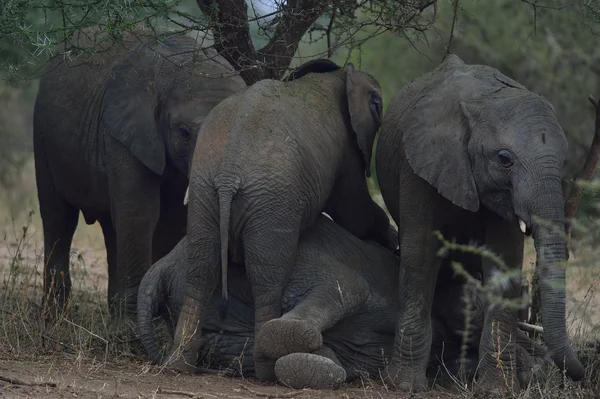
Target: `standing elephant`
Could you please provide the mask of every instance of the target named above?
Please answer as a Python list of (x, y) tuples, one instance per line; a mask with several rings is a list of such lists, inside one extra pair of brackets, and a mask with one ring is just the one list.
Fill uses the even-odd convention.
[(113, 316), (135, 312), (138, 286), (145, 272), (153, 262), (168, 253), (185, 233), (187, 211), (182, 201), (188, 182), (188, 169), (198, 130), (209, 111), (226, 97), (245, 87), (244, 82), (215, 51), (198, 49), (198, 43), (190, 37), (175, 36), (159, 40), (139, 30), (126, 32), (122, 41), (114, 42), (108, 35), (87, 30), (76, 32), (68, 43), (57, 48), (58, 55), (79, 48), (92, 49), (92, 56), (85, 52), (71, 59), (62, 56), (53, 58), (44, 68), (34, 109), (34, 154), (37, 186), (44, 236), (44, 298), (52, 316), (63, 309), (70, 295), (69, 254), (80, 211), (89, 225), (99, 220), (104, 235), (108, 267), (108, 301)]
[[(331, 388), (365, 374), (377, 380), (391, 354), (394, 338), (395, 318), (402, 296), (398, 291), (398, 258), (387, 249), (372, 241), (362, 241), (325, 216), (321, 214), (300, 237), (295, 263), (283, 295), (283, 317), (266, 322), (260, 339), (254, 340), (254, 309), (252, 295), (243, 264), (230, 262), (230, 316), (222, 325), (219, 319), (219, 293), (213, 293), (202, 327), (204, 345), (201, 350), (198, 365), (232, 370), (247, 377), (254, 375), (253, 351), (258, 349), (276, 361), (276, 378), (289, 386), (297, 388)], [(484, 295), (457, 277), (441, 283), (436, 290), (433, 318), (434, 332), (429, 374), (439, 380), (440, 368), (457, 376), (464, 332), (469, 331), (466, 351), (465, 378), (470, 379), (477, 366), (478, 343), (483, 325)], [(152, 265), (142, 280), (138, 294), (138, 327), (142, 344), (152, 360), (158, 364), (163, 360), (153, 334), (153, 317), (162, 315), (169, 327), (177, 320), (183, 303), (187, 241), (185, 236), (169, 254)], [(532, 362), (544, 362), (545, 350), (520, 331), (518, 360), (520, 369), (519, 378), (524, 382), (530, 381)], [(464, 304), (470, 303), (470, 321), (465, 319)], [(463, 297), (465, 287), (469, 300), (464, 302), (454, 299)]]
[[(536, 272), (541, 282), (542, 315), (546, 333), (544, 337), (554, 362), (574, 380), (582, 379), (585, 373), (570, 344), (565, 323), (565, 271), (561, 264), (565, 261), (563, 198), (561, 186), (561, 172), (567, 148), (567, 142), (550, 103), (489, 66), (465, 64), (459, 57), (450, 54), (438, 68), (406, 85), (393, 99), (385, 115), (376, 152), (376, 165), (383, 198), (393, 218), (399, 225), (401, 264), (405, 271), (399, 278), (400, 290), (405, 294), (398, 314), (393, 356), (388, 369), (388, 377), (402, 389), (421, 389), (426, 387), (425, 370), (429, 357), (432, 330), (430, 316), (434, 290), (442, 259), (436, 255), (442, 243), (432, 233), (437, 230), (448, 240), (466, 244), (472, 243), (483, 244), (502, 258), (508, 268), (517, 272), (518, 277), (505, 280), (498, 295), (506, 299), (520, 298), (520, 274), (523, 258), (524, 234), (533, 234), (537, 256)], [(518, 381), (514, 378), (515, 358), (516, 309), (496, 302), (485, 311), (485, 322), (480, 345), (480, 383), (483, 388), (519, 390)], [(502, 270), (492, 258), (471, 256), (463, 259), (471, 271), (481, 271), (485, 285)]]
[[(193, 371), (201, 344), (200, 330), (212, 293), (216, 289), (221, 265), (223, 310), (227, 307), (227, 268), (228, 252), (233, 260), (245, 264), (255, 304), (255, 333), (259, 333), (265, 323), (281, 315), (283, 289), (294, 263), (299, 236), (323, 210), (343, 227), (360, 238), (370, 238), (392, 249), (396, 248), (397, 235), (384, 211), (370, 197), (364, 173), (369, 168), (374, 137), (380, 125), (382, 105), (381, 90), (376, 80), (364, 72), (356, 71), (350, 63), (344, 69), (329, 60), (315, 60), (300, 66), (288, 81), (263, 80), (223, 101), (207, 117), (201, 129), (190, 172), (188, 227), (188, 264), (184, 303), (177, 325), (171, 359), (176, 369)], [(264, 360), (263, 353), (254, 351), (258, 379), (272, 381), (274, 361)]]

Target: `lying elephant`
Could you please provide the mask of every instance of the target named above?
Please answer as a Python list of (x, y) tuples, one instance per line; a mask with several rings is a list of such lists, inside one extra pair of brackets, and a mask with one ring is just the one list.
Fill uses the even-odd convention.
[[(517, 306), (504, 306), (508, 301), (517, 302), (521, 296), (521, 271), (523, 260), (524, 235), (533, 235), (537, 257), (536, 274), (540, 282), (541, 312), (546, 333), (544, 338), (555, 364), (574, 380), (583, 379), (585, 371), (571, 345), (566, 326), (564, 207), (561, 174), (567, 148), (567, 142), (551, 103), (489, 66), (465, 64), (459, 57), (450, 54), (440, 66), (403, 87), (392, 100), (385, 114), (376, 151), (376, 165), (383, 198), (394, 220), (402, 225), (399, 231), (401, 262), (405, 272), (398, 284), (406, 299), (397, 316), (397, 329), (392, 360), (385, 375), (401, 389), (423, 390), (427, 385), (425, 372), (430, 357), (431, 325), (430, 314), (438, 272), (456, 253), (444, 258), (437, 255), (442, 243), (432, 232), (438, 231), (448, 240), (463, 244), (484, 245), (506, 263), (501, 265), (489, 256), (472, 257), (462, 263), (469, 271), (481, 271), (484, 285), (498, 298), (486, 309), (480, 356), (480, 384), (484, 389), (519, 391), (519, 385), (514, 373), (515, 346), (512, 338), (517, 330)], [(507, 268), (513, 275), (504, 285), (491, 284)], [(503, 348), (497, 357), (498, 346)]]
[[(254, 374), (253, 349), (257, 347), (275, 361), (276, 377), (288, 386), (320, 388), (335, 387), (364, 373), (377, 379), (393, 349), (395, 317), (399, 304), (397, 281), (399, 272), (397, 257), (378, 243), (360, 240), (325, 216), (321, 214), (312, 226), (301, 236), (295, 266), (284, 293), (284, 316), (267, 322), (262, 328), (260, 340), (254, 341), (254, 313), (251, 289), (243, 265), (230, 262), (230, 313), (222, 326), (219, 317), (219, 295), (215, 292), (204, 321), (199, 361), (213, 368), (230, 368), (247, 376)], [(473, 290), (468, 291), (471, 307), (470, 328), (466, 327), (460, 299), (466, 285), (455, 279), (439, 287), (433, 313), (434, 333), (432, 338), (434, 350), (430, 359), (431, 372), (436, 373), (441, 360), (452, 373), (457, 373), (460, 349), (465, 331), (469, 331), (466, 354), (466, 372), (472, 375), (477, 365), (477, 348), (483, 323), (483, 298)], [(152, 266), (143, 278), (138, 295), (138, 324), (141, 340), (151, 359), (159, 364), (164, 360), (157, 346), (153, 333), (153, 317), (160, 314), (167, 320), (167, 326), (178, 319), (183, 300), (187, 241), (184, 237), (170, 253)], [(524, 383), (529, 379), (534, 360), (529, 352), (543, 359), (546, 352), (524, 334), (519, 333), (519, 376)]]
[[(212, 49), (200, 49), (196, 40), (186, 36), (172, 36), (160, 40), (137, 28), (123, 33), (124, 39), (116, 44), (109, 34), (90, 30), (76, 31), (72, 38), (59, 46), (56, 53), (70, 52), (71, 57), (58, 56), (49, 61), (42, 76), (35, 105), (33, 137), (37, 187), (44, 237), (44, 289), (51, 316), (62, 309), (70, 295), (69, 252), (81, 210), (87, 224), (100, 223), (106, 246), (108, 266), (108, 298), (112, 316), (135, 311), (138, 285), (149, 266), (168, 253), (185, 234), (187, 209), (181, 202), (188, 183), (188, 168), (198, 131), (206, 115), (223, 99), (245, 87), (244, 82), (227, 62)], [(91, 49), (92, 53), (75, 54), (77, 48)]]

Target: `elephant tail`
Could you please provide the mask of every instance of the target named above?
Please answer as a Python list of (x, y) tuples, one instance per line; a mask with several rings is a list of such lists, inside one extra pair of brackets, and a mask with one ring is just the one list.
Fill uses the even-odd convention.
[(222, 272), (221, 276), (222, 282), (222, 292), (219, 311), (221, 322), (223, 322), (227, 316), (228, 310), (228, 289), (227, 285), (228, 261), (229, 231), (231, 208), (231, 204), (234, 196), (237, 192), (240, 186), (223, 186), (218, 189), (220, 209), (220, 232), (221, 254), (221, 264)]

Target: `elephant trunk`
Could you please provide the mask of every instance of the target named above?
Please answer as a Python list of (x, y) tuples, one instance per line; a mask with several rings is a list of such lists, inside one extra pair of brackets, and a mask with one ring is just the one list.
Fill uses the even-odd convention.
[(551, 357), (557, 366), (566, 372), (569, 377), (576, 381), (584, 377), (585, 371), (571, 347), (566, 327), (566, 301), (565, 270), (564, 265), (565, 259), (564, 216), (562, 192), (559, 181), (554, 186), (558, 186), (558, 190), (548, 191), (548, 185), (544, 185), (545, 189), (539, 192), (544, 193), (538, 197), (532, 209), (533, 211), (532, 230), (537, 257), (536, 275), (539, 285), (541, 304), (541, 311), (544, 327), (544, 339), (551, 353)]
[(159, 314), (160, 304), (160, 300), (159, 296), (161, 279), (162, 277), (159, 269), (153, 266), (145, 275), (140, 285), (138, 293), (137, 314), (138, 334), (143, 347), (153, 363), (158, 364), (162, 363), (163, 357), (158, 347), (153, 330), (153, 318)]

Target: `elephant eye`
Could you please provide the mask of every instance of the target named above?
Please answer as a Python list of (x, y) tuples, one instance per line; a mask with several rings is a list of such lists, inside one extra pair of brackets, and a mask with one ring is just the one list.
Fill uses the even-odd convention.
[(510, 168), (514, 163), (513, 156), (509, 151), (505, 150), (501, 150), (498, 154), (498, 159), (501, 165), (505, 168)]
[(180, 126), (179, 129), (179, 134), (185, 139), (189, 139), (190, 137), (190, 133), (188, 129), (184, 126)]

